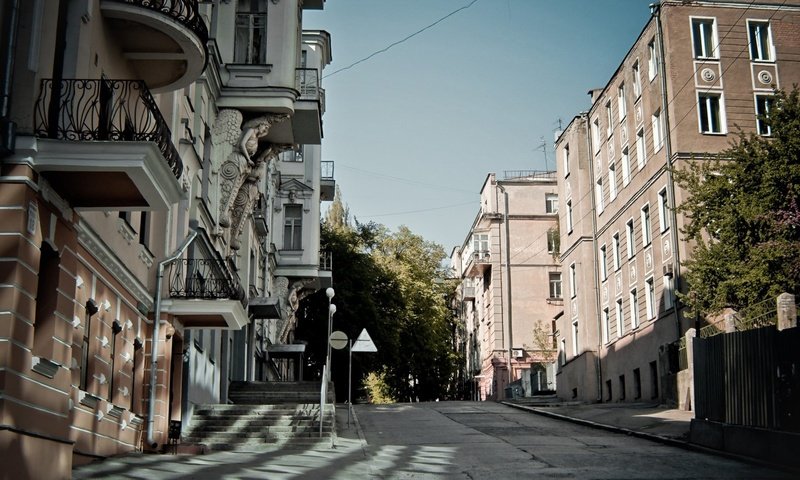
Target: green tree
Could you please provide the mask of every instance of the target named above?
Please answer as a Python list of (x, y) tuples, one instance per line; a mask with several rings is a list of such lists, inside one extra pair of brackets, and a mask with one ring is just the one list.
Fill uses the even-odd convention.
[(691, 309), (706, 313), (717, 312), (725, 307), (741, 308), (775, 296), (782, 292), (796, 292), (800, 283), (800, 210), (797, 205), (800, 194), (800, 97), (796, 86), (791, 93), (776, 92), (768, 117), (763, 119), (771, 129), (770, 137), (741, 133), (731, 147), (712, 160), (691, 162), (687, 168), (675, 172), (675, 180), (688, 194), (688, 198), (676, 209), (688, 219), (683, 231), (687, 240), (696, 242), (690, 258), (686, 263), (689, 293), (681, 298)]

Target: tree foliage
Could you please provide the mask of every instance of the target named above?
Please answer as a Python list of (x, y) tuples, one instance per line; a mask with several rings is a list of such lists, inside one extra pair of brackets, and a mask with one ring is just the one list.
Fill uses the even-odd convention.
[[(371, 372), (381, 379), (382, 393), (398, 400), (430, 400), (447, 396), (457, 367), (452, 338), (452, 315), (445, 302), (445, 293), (451, 289), (442, 280), (444, 272), (441, 266), (446, 254), (441, 246), (425, 240), (404, 227), (393, 233), (382, 225), (373, 223), (350, 225), (346, 208), (341, 207), (341, 197), (337, 194), (338, 207), (330, 209), (322, 228), (322, 249), (332, 252), (336, 311), (333, 320), (333, 330), (342, 330), (353, 340), (366, 328), (378, 349), (377, 353), (357, 353), (353, 355), (353, 380), (354, 390)], [(328, 302), (323, 289), (301, 301), (300, 320), (296, 333), (297, 339), (308, 342), (307, 373), (320, 372), (325, 360)], [(339, 400), (347, 399), (347, 349), (333, 353), (333, 374)]]
[(688, 199), (676, 209), (686, 215), (687, 223), (683, 230), (687, 240), (695, 242), (691, 259), (684, 263), (688, 268), (687, 278), (690, 293), (681, 297), (692, 309), (707, 313), (717, 312), (726, 307), (741, 308), (785, 292), (796, 292), (800, 283), (800, 210), (797, 203), (800, 198), (800, 97), (796, 86), (791, 93), (777, 92), (768, 118), (764, 118), (772, 131), (769, 137), (740, 133), (737, 141), (713, 160), (690, 163), (689, 167), (675, 172), (676, 182), (688, 192)]

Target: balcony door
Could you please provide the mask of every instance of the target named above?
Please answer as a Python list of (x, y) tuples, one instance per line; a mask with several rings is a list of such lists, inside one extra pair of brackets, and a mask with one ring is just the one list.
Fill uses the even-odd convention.
[(234, 54), (234, 63), (243, 64), (266, 64), (267, 20), (267, 0), (238, 0), (235, 31)]

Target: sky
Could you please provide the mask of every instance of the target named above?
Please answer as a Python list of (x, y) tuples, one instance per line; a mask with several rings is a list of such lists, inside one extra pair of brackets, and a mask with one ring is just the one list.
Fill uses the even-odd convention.
[[(322, 29), (331, 33), (333, 62), (324, 70), (322, 84), (326, 92), (326, 111), (323, 118), (323, 160), (335, 161), (335, 179), (352, 217), (361, 222), (375, 221), (395, 230), (402, 224), (425, 239), (439, 244), (448, 252), (464, 243), (479, 209), (479, 192), (488, 174), (517, 170), (555, 170), (553, 146), (555, 132), (591, 106), (587, 91), (606, 85), (650, 17), (649, 0), (326, 0), (324, 10), (304, 12), (304, 29)], [(459, 10), (436, 25), (356, 65), (346, 68)]]

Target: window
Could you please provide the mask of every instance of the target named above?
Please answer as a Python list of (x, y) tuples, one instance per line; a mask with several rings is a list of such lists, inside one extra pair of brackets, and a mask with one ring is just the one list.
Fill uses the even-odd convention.
[(287, 250), (302, 250), (302, 205), (285, 205), (284, 210), (284, 237), (283, 248)]
[(768, 117), (774, 103), (774, 97), (767, 95), (758, 95), (756, 98), (756, 118), (758, 134), (765, 136), (771, 135), (771, 128), (769, 124)]
[(663, 293), (664, 309), (667, 310), (673, 307), (674, 281), (672, 275), (668, 274), (663, 276)]
[(622, 153), (621, 163), (622, 167), (622, 175), (623, 187), (628, 185), (630, 181), (630, 164), (629, 151), (627, 146), (623, 148)]
[(653, 150), (655, 152), (659, 151), (662, 148), (664, 139), (664, 121), (662, 116), (660, 110), (655, 112), (652, 116), (651, 121), (652, 122)]
[(627, 253), (628, 259), (634, 258), (635, 250), (635, 245), (634, 241), (635, 239), (635, 235), (634, 222), (632, 218), (626, 223), (627, 237)]
[(569, 145), (565, 145), (562, 152), (563, 165), (564, 175), (565, 177), (569, 175), (570, 171), (569, 162), (570, 158)]
[(717, 49), (715, 20), (707, 18), (695, 18), (691, 20), (692, 26), (693, 49), (695, 58), (717, 58)]
[(612, 240), (612, 254), (614, 270), (619, 270), (621, 265), (620, 258), (620, 243), (619, 234), (618, 232), (613, 235)]
[(597, 179), (596, 184), (596, 191), (595, 189), (596, 197), (596, 206), (598, 213), (602, 213), (604, 210), (603, 182), (602, 177)]
[(266, 64), (267, 18), (265, 1), (259, 8), (259, 3), (246, 0), (240, 0), (237, 8), (234, 47), (234, 63), (245, 64)]
[(626, 387), (625, 376), (620, 374), (619, 378), (619, 382), (620, 394), (619, 399), (621, 400), (625, 400), (626, 396)]
[(616, 198), (617, 194), (616, 181), (616, 167), (614, 161), (609, 161), (608, 173), (609, 195), (609, 200), (612, 201)]
[(601, 281), (606, 281), (608, 276), (607, 261), (607, 249), (605, 244), (600, 247), (600, 256), (599, 263), (600, 261), (599, 269)]
[(633, 91), (635, 99), (641, 97), (641, 82), (640, 67), (638, 59), (633, 65), (632, 71), (633, 77)]
[(303, 145), (299, 145), (295, 148), (291, 149), (281, 152), (277, 157), (283, 162), (303, 162)]
[(648, 278), (645, 283), (646, 291), (646, 312), (648, 320), (654, 319), (656, 315), (655, 309), (656, 309), (655, 295), (654, 284), (653, 278)]
[(473, 252), (482, 256), (483, 255), (489, 253), (489, 237), (488, 233), (474, 233), (473, 236)]
[(595, 118), (592, 123), (591, 128), (592, 138), (595, 154), (599, 152), (601, 143), (600, 142), (599, 119)]
[(624, 120), (626, 116), (626, 105), (625, 90), (625, 86), (623, 82), (618, 88), (618, 116), (620, 122)]
[(553, 214), (558, 212), (558, 195), (553, 193), (545, 193), (546, 209), (546, 213)]
[(550, 298), (562, 298), (562, 281), (560, 272), (550, 272), (549, 275), (549, 288)]
[(612, 125), (613, 127), (612, 107), (610, 99), (605, 106), (606, 111), (607, 127), (606, 132), (608, 138), (612, 135), (613, 130)]
[(748, 27), (751, 59), (755, 61), (774, 61), (774, 55), (773, 57), (774, 48), (772, 44), (770, 24), (766, 21), (748, 21)]
[(665, 232), (669, 228), (670, 224), (669, 209), (669, 205), (667, 193), (667, 189), (665, 186), (658, 194), (659, 222), (660, 232)]
[(639, 325), (639, 303), (637, 291), (635, 288), (630, 291), (631, 321), (631, 328), (636, 329)]
[(620, 337), (624, 334), (624, 318), (623, 301), (621, 298), (616, 300), (616, 308), (617, 330), (617, 336)]
[(578, 325), (578, 320), (574, 320), (572, 324), (572, 336), (573, 350), (573, 354), (576, 358), (579, 354), (579, 349), (578, 332), (579, 334)]
[(553, 254), (558, 254), (559, 243), (558, 232), (556, 229), (549, 229), (547, 232), (547, 248), (548, 253)]
[(641, 399), (641, 379), (640, 370), (641, 369), (637, 368), (633, 370), (634, 390), (634, 399)]
[(570, 289), (571, 299), (576, 297), (577, 280), (576, 273), (576, 266), (574, 263), (570, 265), (569, 270), (570, 278), (569, 276), (570, 285)]
[(602, 330), (603, 337), (602, 339), (603, 343), (608, 343), (610, 339), (610, 324), (609, 309), (605, 308), (602, 313), (603, 321), (603, 332)]
[(644, 134), (644, 130), (642, 127), (637, 133), (636, 143), (637, 159), (637, 163), (639, 170), (643, 169), (646, 163), (646, 151)]
[(649, 56), (648, 63), (648, 77), (651, 82), (657, 75), (659, 66), (658, 47), (654, 39), (649, 42), (648, 47)]
[(567, 213), (566, 217), (567, 229), (568, 233), (571, 233), (573, 229), (573, 216), (572, 203), (570, 199), (568, 202), (567, 200)]
[(139, 239), (139, 243), (147, 248), (149, 247), (150, 229), (150, 225), (149, 216), (147, 211), (140, 212), (139, 233), (138, 231)]
[(642, 245), (646, 247), (651, 243), (651, 239), (650, 210), (649, 205), (644, 205), (641, 210), (642, 236)]
[(725, 132), (723, 126), (724, 120), (721, 105), (721, 97), (717, 94), (702, 93), (698, 95), (698, 108), (700, 131), (707, 134), (720, 134)]

